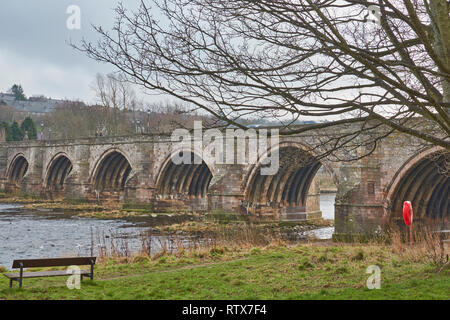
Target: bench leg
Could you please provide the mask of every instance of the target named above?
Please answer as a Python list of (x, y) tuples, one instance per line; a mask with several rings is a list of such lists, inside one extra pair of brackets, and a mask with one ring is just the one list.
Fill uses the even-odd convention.
[(12, 288), (13, 284), (13, 279), (10, 279), (10, 288)]
[(93, 280), (94, 272), (94, 263), (95, 262), (91, 261), (90, 279)]
[(19, 284), (19, 288), (22, 288), (23, 272), (23, 264), (21, 263), (19, 264), (20, 268), (20, 273)]

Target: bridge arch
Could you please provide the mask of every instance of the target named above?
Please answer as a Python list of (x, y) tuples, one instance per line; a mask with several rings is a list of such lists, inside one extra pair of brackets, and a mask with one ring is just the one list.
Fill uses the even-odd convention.
[(387, 189), (384, 205), (387, 214), (391, 216), (400, 218), (404, 201), (411, 201), (412, 203), (415, 217), (422, 218), (442, 219), (450, 217), (450, 178), (448, 168), (450, 161), (450, 153), (439, 147), (433, 147), (419, 153), (410, 158), (396, 173), (393, 180)]
[(50, 160), (47, 166), (44, 182), (44, 188), (48, 191), (62, 191), (64, 188), (65, 181), (72, 171), (73, 167), (72, 162), (67, 154), (63, 153), (58, 153)]
[[(311, 190), (312, 182), (318, 170), (323, 164), (309, 151), (307, 147), (298, 142), (286, 141), (268, 151), (260, 157), (261, 161), (251, 167), (243, 185), (244, 193), (244, 202), (248, 211), (254, 211), (258, 213), (259, 208), (265, 208), (260, 211), (266, 211), (270, 208), (277, 209), (282, 208), (287, 209), (285, 213), (290, 214), (306, 213), (307, 210), (320, 211), (319, 194), (312, 208), (307, 208), (308, 195)], [(265, 176), (261, 175), (261, 169), (263, 161), (272, 151), (278, 149), (279, 155), (279, 171), (274, 175), (269, 175)], [(331, 167), (325, 165), (327, 171), (330, 175), (335, 176)]]
[(110, 192), (119, 192), (125, 190), (125, 186), (132, 169), (131, 162), (124, 152), (115, 148), (114, 149), (110, 149), (101, 155), (92, 172), (90, 181), (96, 191), (101, 192), (105, 191)]
[[(166, 198), (172, 197), (179, 198), (189, 198), (193, 199), (198, 198), (206, 198), (207, 196), (209, 185), (212, 179), (213, 175), (211, 167), (199, 156), (197, 152), (188, 150), (179, 150), (170, 154), (163, 163), (156, 179), (156, 186), (159, 196)], [(190, 160), (190, 164), (175, 164), (172, 158), (184, 152), (189, 153)]]
[(24, 155), (21, 153), (19, 154), (18, 154), (13, 158), (7, 171), (7, 180), (8, 182), (16, 187), (19, 187), (28, 170), (29, 166), (29, 164), (27, 160)]

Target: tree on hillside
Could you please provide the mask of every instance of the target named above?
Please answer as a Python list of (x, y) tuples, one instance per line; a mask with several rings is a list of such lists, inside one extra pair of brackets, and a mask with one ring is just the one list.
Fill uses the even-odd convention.
[(14, 121), (10, 129), (10, 140), (7, 141), (23, 141), (24, 137), (24, 133), (19, 126), (17, 122), (18, 121)]
[[(295, 1), (251, 0), (154, 0), (151, 5), (142, 0), (139, 8), (133, 13), (120, 4), (116, 9), (117, 18), (115, 27), (110, 31), (95, 27), (102, 39), (97, 43), (84, 42), (79, 46), (73, 45), (95, 60), (109, 63), (126, 75), (128, 80), (147, 89), (170, 95), (209, 112), (225, 122), (243, 128), (238, 119), (249, 115), (284, 120), (285, 126), (281, 134), (291, 134), (341, 125), (352, 125), (353, 131), (324, 138), (322, 142), (330, 150), (366, 148), (368, 154), (375, 150), (378, 140), (398, 131), (417, 138), (425, 144), (438, 145), (450, 150), (450, 3), (445, 0), (302, 0)], [(289, 124), (309, 116), (328, 118), (332, 121), (298, 127)]]
[(36, 140), (37, 138), (37, 131), (36, 126), (32, 118), (28, 117), (26, 117), (22, 123), (20, 127), (23, 133), (27, 135), (28, 139), (32, 140)]
[(15, 99), (15, 100), (22, 101), (23, 101), (27, 100), (23, 89), (21, 85), (14, 84), (10, 90), (13, 95), (14, 93)]
[(94, 85), (93, 89), (96, 93), (99, 104), (104, 107), (104, 110), (107, 115), (104, 125), (110, 135), (117, 135), (125, 129), (120, 127), (123, 122), (123, 111), (131, 110), (134, 115), (138, 104), (136, 95), (134, 91), (121, 75), (109, 74), (105, 76), (97, 73), (95, 85)]
[(52, 112), (45, 115), (41, 120), (43, 122), (46, 129), (51, 129), (53, 138), (62, 139), (69, 139), (94, 136), (96, 131), (96, 127), (105, 119), (105, 113), (98, 108), (86, 106), (83, 102), (75, 101), (66, 101), (59, 104)]

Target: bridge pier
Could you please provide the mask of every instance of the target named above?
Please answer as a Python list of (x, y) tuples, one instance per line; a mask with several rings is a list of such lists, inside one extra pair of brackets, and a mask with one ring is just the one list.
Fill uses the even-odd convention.
[(337, 239), (347, 238), (355, 236), (380, 235), (388, 222), (388, 220), (383, 209), (382, 202), (383, 194), (381, 185), (382, 171), (378, 161), (378, 157), (376, 156), (364, 159), (354, 163), (343, 165), (340, 169), (339, 183), (335, 203), (335, 229), (334, 238)]
[(217, 164), (215, 170), (214, 175), (209, 187), (208, 200), (208, 207), (212, 210), (245, 214), (249, 214), (243, 204), (244, 197), (244, 193), (242, 189), (242, 182), (244, 174), (243, 165)]

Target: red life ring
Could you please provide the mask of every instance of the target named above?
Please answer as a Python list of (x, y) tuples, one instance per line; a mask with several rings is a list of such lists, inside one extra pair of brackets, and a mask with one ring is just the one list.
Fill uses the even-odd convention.
[(405, 201), (403, 205), (403, 217), (404, 221), (407, 226), (411, 226), (413, 219), (413, 212), (412, 205), (410, 201)]

